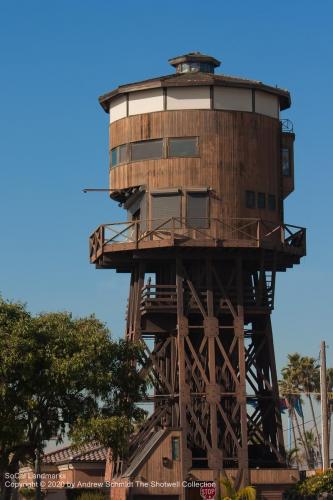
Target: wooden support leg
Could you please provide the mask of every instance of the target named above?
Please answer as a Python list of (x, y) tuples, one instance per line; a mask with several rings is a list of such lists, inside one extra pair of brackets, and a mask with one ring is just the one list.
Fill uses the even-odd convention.
[(249, 484), (249, 473), (248, 450), (247, 420), (246, 401), (246, 377), (245, 356), (244, 333), (244, 316), (243, 293), (243, 277), (242, 260), (239, 255), (236, 261), (237, 277), (237, 318), (234, 320), (235, 334), (238, 340), (239, 379), (239, 383), (237, 391), (237, 399), (240, 405), (241, 427), (241, 446), (239, 456), (239, 467), (242, 472), (242, 485), (245, 486)]
[[(181, 457), (181, 482), (186, 480), (191, 466), (192, 458), (187, 446), (187, 435), (188, 431), (187, 412), (187, 406), (191, 404), (190, 394), (190, 390), (186, 380), (185, 349), (185, 339), (189, 332), (188, 325), (188, 320), (184, 315), (184, 309), (183, 284), (184, 280), (183, 273), (183, 268), (180, 260), (177, 258), (176, 273), (177, 314), (177, 330), (178, 358), (179, 393), (179, 406), (181, 437), (180, 447)], [(184, 488), (180, 496), (180, 500), (185, 500), (186, 492)]]

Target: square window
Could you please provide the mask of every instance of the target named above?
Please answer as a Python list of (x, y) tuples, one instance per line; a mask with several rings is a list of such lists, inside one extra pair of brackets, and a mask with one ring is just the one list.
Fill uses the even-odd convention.
[(246, 207), (249, 208), (255, 208), (255, 192), (253, 191), (246, 191)]
[(266, 207), (266, 197), (265, 193), (259, 192), (257, 195), (257, 207), (260, 209), (265, 209)]
[(275, 211), (276, 209), (276, 199), (275, 195), (269, 194), (268, 197), (268, 207), (270, 211)]

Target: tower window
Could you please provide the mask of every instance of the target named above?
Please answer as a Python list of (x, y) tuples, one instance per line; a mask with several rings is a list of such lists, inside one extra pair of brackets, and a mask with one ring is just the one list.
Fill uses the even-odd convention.
[(246, 208), (255, 208), (255, 192), (253, 191), (246, 191)]
[(119, 147), (119, 163), (124, 163), (128, 161), (127, 154), (127, 144), (125, 144), (120, 146)]
[(127, 144), (123, 144), (111, 150), (111, 167), (114, 167), (122, 163), (126, 163), (128, 161), (127, 154)]
[(186, 223), (187, 227), (194, 228), (209, 228), (209, 199), (208, 195), (207, 191), (187, 192), (186, 199), (187, 204), (186, 217), (187, 218)]
[(259, 192), (257, 195), (257, 207), (260, 209), (265, 209), (266, 207), (266, 197), (265, 193)]
[(116, 147), (111, 150), (111, 167), (115, 167), (123, 163), (153, 159), (157, 159), (179, 157), (199, 157), (199, 137), (181, 137), (179, 138), (171, 138), (147, 140), (125, 144)]
[(111, 166), (114, 167), (118, 164), (118, 148), (115, 148), (111, 150)]
[(162, 158), (163, 154), (163, 139), (158, 139), (156, 140), (152, 140), (137, 142), (131, 144), (131, 160), (136, 161), (150, 159), (157, 159)]
[(198, 137), (189, 138), (169, 138), (168, 157), (185, 157), (198, 156)]
[(188, 62), (180, 64), (179, 64), (176, 69), (177, 73), (188, 73), (199, 72), (210, 73), (214, 73), (214, 65), (207, 62)]
[(282, 172), (284, 176), (290, 176), (291, 174), (290, 157), (288, 148), (283, 148), (281, 153), (282, 159)]
[(271, 194), (268, 194), (268, 207), (270, 211), (275, 211), (276, 209), (276, 199), (275, 195)]

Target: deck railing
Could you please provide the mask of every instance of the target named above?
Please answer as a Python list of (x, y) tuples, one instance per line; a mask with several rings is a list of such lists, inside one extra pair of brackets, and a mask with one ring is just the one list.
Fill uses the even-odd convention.
[(215, 218), (205, 219), (198, 218), (194, 219), (172, 217), (167, 219), (118, 222), (99, 226), (90, 237), (90, 258), (93, 263), (105, 251), (121, 250), (146, 248), (150, 246), (182, 246), (198, 246), (202, 245), (213, 246), (247, 246), (255, 247), (270, 246), (299, 249), (299, 253), (305, 254), (306, 234), (305, 228), (286, 224), (280, 224), (256, 218), (249, 218), (219, 219)]
[[(177, 305), (177, 298), (176, 285), (167, 285), (145, 284), (142, 289), (140, 306), (142, 311), (153, 311), (162, 312), (171, 308), (175, 309)], [(248, 283), (244, 290), (244, 305), (248, 307), (264, 306), (270, 309), (273, 309), (274, 299), (274, 292), (268, 273), (265, 275), (264, 290), (260, 291), (259, 288)], [(208, 301), (207, 294), (207, 289), (198, 287), (197, 292), (202, 303), (206, 305)], [(228, 292), (228, 296), (232, 302), (237, 302), (237, 291), (236, 287), (229, 287)], [(190, 309), (198, 309), (198, 305), (193, 297), (189, 301), (189, 305)], [(221, 292), (215, 291), (215, 301), (221, 302), (224, 296)]]

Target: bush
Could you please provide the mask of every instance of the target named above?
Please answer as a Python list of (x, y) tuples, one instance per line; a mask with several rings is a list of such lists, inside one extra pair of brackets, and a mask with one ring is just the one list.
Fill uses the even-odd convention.
[(106, 491), (102, 489), (93, 489), (73, 488), (70, 488), (66, 489), (66, 496), (67, 500), (106, 500), (109, 490)]
[(304, 480), (299, 482), (295, 485), (286, 493), (285, 497), (290, 499), (294, 498), (298, 498), (306, 496), (316, 495), (322, 493), (333, 493), (333, 471), (327, 471), (323, 473), (319, 473)]
[(32, 499), (35, 495), (35, 490), (32, 488), (27, 487), (23, 487), (19, 489), (19, 492), (21, 496), (28, 500)]
[[(19, 494), (25, 499), (27, 500), (31, 500), (35, 498), (35, 495), (36, 493), (34, 488), (25, 487), (21, 487), (19, 490)], [(42, 491), (41, 494), (41, 495), (42, 500), (45, 496), (45, 492)]]
[(106, 498), (106, 494), (100, 491), (89, 491), (91, 492), (86, 492), (80, 493), (82, 494), (78, 496), (78, 500), (105, 500)]

